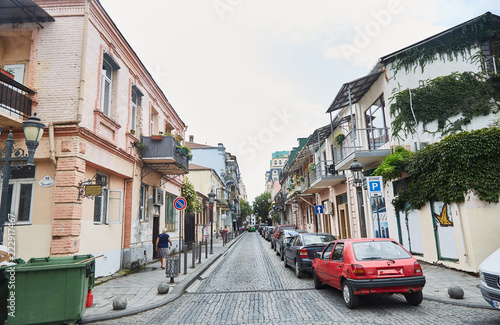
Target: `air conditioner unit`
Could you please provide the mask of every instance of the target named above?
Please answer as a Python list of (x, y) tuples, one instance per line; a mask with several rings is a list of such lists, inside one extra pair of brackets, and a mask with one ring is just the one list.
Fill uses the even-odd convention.
[(163, 205), (164, 203), (164, 193), (163, 189), (159, 188), (155, 188), (154, 190), (153, 203), (155, 205)]
[(328, 201), (323, 202), (324, 214), (333, 214), (332, 202)]

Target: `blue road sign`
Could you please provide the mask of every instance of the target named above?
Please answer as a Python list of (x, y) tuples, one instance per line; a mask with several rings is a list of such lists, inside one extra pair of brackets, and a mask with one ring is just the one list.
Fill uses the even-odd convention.
[(370, 197), (382, 197), (383, 195), (382, 181), (383, 182), (382, 176), (369, 176), (371, 177), (367, 177), (368, 190), (370, 195)]
[(174, 201), (174, 208), (178, 210), (184, 210), (186, 208), (187, 204), (187, 202), (185, 198), (181, 197), (177, 197)]
[(322, 214), (324, 213), (323, 209), (323, 205), (315, 205), (315, 213), (318, 214)]

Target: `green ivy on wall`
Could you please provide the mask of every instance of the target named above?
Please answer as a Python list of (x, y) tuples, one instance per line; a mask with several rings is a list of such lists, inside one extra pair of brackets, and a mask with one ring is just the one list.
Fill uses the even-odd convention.
[(397, 147), (392, 154), (385, 157), (380, 165), (374, 171), (372, 175), (375, 176), (383, 176), (384, 185), (389, 181), (397, 179), (402, 177), (402, 173), (404, 172), (405, 166), (408, 160), (413, 153), (401, 147)]
[(451, 61), (456, 60), (460, 57), (471, 56), (471, 51), (481, 43), (487, 41), (493, 41), (492, 48), (500, 49), (497, 38), (500, 34), (500, 23), (498, 18), (489, 12), (458, 26), (445, 33), (440, 35), (417, 46), (410, 47), (409, 49), (395, 56), (386, 59), (383, 63), (386, 67), (392, 63), (392, 69), (396, 73), (402, 69), (407, 72), (414, 71), (420, 66), (422, 73), (426, 65), (433, 62), (438, 59), (443, 61), (447, 59)]
[[(401, 137), (399, 133), (403, 132), (406, 138), (409, 134), (415, 134), (418, 123), (422, 123), (427, 133), (426, 126), (429, 122), (437, 121), (438, 126), (437, 130), (430, 133), (441, 132), (441, 136), (462, 131), (462, 127), (471, 123), (473, 118), (499, 112), (500, 92), (500, 85), (491, 79), (483, 80), (481, 75), (470, 72), (460, 73), (456, 72), (449, 75), (426, 80), (420, 87), (411, 90), (411, 102), (409, 89), (396, 92), (391, 98), (390, 114), (393, 118), (392, 131), (394, 137)], [(461, 114), (460, 118), (452, 122), (449, 118)]]
[(187, 202), (186, 211), (189, 213), (193, 213), (201, 212), (202, 210), (200, 199), (193, 185), (189, 180), (188, 177), (184, 177), (184, 179), (181, 191), (181, 196), (185, 198)]
[(427, 146), (422, 150), (408, 156), (404, 160), (401, 171), (408, 172), (408, 188), (400, 191), (392, 203), (398, 212), (404, 210), (405, 204), (409, 203), (412, 208), (419, 209), (431, 200), (435, 200), (446, 203), (463, 203), (467, 194), (473, 192), (480, 200), (490, 203), (498, 203), (500, 194), (500, 127), (492, 127), (473, 131), (466, 131), (446, 137), (440, 142)]

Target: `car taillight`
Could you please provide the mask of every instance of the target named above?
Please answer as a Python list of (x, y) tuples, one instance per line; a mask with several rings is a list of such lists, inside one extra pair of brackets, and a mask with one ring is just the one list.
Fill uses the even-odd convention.
[(364, 270), (363, 266), (355, 264), (354, 264), (351, 266), (353, 274), (356, 276), (366, 276), (365, 270)]
[(422, 275), (423, 273), (422, 269), (420, 265), (417, 261), (415, 261), (414, 266), (414, 274), (417, 275)]
[(302, 258), (306, 258), (308, 257), (308, 253), (306, 248), (302, 248), (299, 253), (299, 257)]

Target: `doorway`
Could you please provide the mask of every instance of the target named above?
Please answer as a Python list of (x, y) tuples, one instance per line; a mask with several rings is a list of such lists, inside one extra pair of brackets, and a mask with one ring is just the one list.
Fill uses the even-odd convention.
[(153, 259), (156, 259), (157, 257), (157, 253), (155, 248), (156, 246), (156, 240), (159, 235), (159, 224), (160, 224), (159, 220), (159, 216), (154, 216), (153, 221), (153, 234), (152, 238), (153, 250)]
[(348, 209), (348, 205), (346, 204), (342, 204), (338, 205), (338, 213), (339, 219), (338, 217), (340, 235), (340, 239), (352, 238), (351, 237), (351, 233), (350, 226)]

